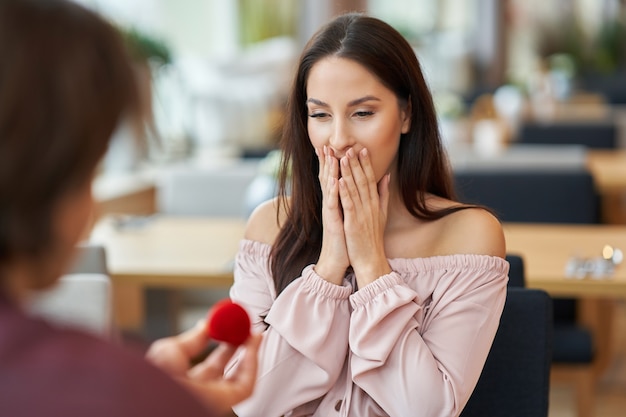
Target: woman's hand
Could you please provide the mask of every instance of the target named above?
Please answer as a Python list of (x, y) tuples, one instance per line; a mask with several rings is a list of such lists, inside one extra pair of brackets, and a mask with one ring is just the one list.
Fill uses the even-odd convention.
[(387, 210), (389, 198), (389, 174), (385, 175), (377, 185), (369, 153), (364, 147), (357, 156), (353, 149), (349, 149), (341, 159), (340, 166), (342, 177), (339, 181), (339, 192), (341, 204), (343, 208), (345, 237), (349, 260), (360, 288), (372, 282), (380, 276), (391, 272), (384, 248), (384, 233), (387, 217)]
[(319, 181), (321, 186), (323, 198), (322, 203), (322, 226), (323, 230), (322, 245), (319, 259), (315, 266), (316, 273), (326, 280), (337, 285), (341, 285), (347, 268), (350, 264), (347, 252), (343, 221), (343, 216), (339, 199), (339, 163), (330, 147), (324, 146), (323, 150), (315, 149), (319, 162)]
[(262, 336), (258, 334), (252, 334), (240, 348), (244, 349), (234, 370), (225, 378), (224, 373), (225, 367), (239, 348), (222, 342), (207, 358), (191, 367), (192, 360), (202, 354), (207, 347), (208, 341), (205, 331), (206, 321), (201, 321), (191, 329), (176, 336), (160, 339), (154, 342), (150, 347), (145, 358), (172, 376), (185, 386), (212, 410), (222, 413), (229, 412), (234, 405), (249, 397), (252, 393), (256, 381), (257, 363), (257, 356)]

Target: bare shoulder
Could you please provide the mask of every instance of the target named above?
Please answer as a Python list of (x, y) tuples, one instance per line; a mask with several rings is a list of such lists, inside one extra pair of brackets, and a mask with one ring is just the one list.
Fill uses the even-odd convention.
[(284, 207), (280, 207), (280, 218), (276, 217), (279, 213), (279, 204), (280, 200), (277, 197), (261, 204), (253, 211), (248, 220), (244, 235), (245, 239), (256, 241), (272, 245), (274, 242), (280, 230), (280, 228), (286, 215)]
[(408, 212), (398, 214), (394, 222), (394, 227), (386, 229), (385, 249), (389, 258), (416, 258), (462, 254), (470, 254), (496, 256), (504, 258), (506, 254), (505, 240), (502, 226), (499, 220), (491, 213), (483, 208), (465, 207), (460, 203), (436, 196), (430, 195), (427, 199), (427, 205), (434, 210), (441, 210), (459, 207), (464, 207), (437, 220), (428, 221), (417, 219)]
[(447, 252), (454, 253), (477, 254), (505, 257), (506, 253), (506, 245), (502, 226), (499, 220), (487, 210), (480, 208), (466, 208), (449, 215), (440, 220), (441, 234), (440, 248)]

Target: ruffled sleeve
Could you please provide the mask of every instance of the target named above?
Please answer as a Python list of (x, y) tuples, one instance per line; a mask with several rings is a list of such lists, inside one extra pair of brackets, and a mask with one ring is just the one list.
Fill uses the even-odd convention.
[(262, 243), (248, 240), (242, 240), (235, 259), (234, 272), (234, 284), (230, 290), (230, 298), (244, 306), (250, 315), (254, 332), (263, 332), (266, 327), (264, 320), (275, 298), (275, 292), (268, 263), (271, 247)]
[(243, 305), (254, 318), (255, 329), (264, 330), (264, 337), (260, 351), (258, 377), (254, 395), (234, 408), (240, 417), (281, 415), (297, 407), (317, 400), (329, 391), (336, 382), (341, 371), (348, 351), (348, 328), (350, 321), (350, 309), (349, 298), (353, 287), (347, 282), (342, 286), (331, 284), (317, 275), (311, 265), (305, 268), (301, 276), (296, 279), (276, 298), (268, 263), (269, 247), (259, 242), (243, 241), (236, 260), (235, 281), (230, 294), (233, 300)]
[(408, 260), (391, 260), (392, 273), (382, 277), (352, 295), (350, 300), (354, 309), (351, 317), (349, 345), (352, 353), (351, 366), (353, 381), (390, 415), (413, 415), (417, 409), (423, 416), (447, 416), (458, 415), (469, 398), (478, 379), (495, 335), (506, 297), (508, 263), (501, 258), (478, 255), (454, 255), (450, 256)]

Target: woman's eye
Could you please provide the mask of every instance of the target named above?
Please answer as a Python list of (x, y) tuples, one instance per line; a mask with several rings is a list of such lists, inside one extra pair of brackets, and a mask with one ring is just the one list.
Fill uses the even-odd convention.
[(310, 118), (319, 119), (324, 119), (330, 116), (326, 113), (310, 113), (309, 116)]
[(358, 118), (365, 118), (370, 116), (374, 114), (374, 112), (370, 111), (359, 111), (354, 113), (354, 115)]

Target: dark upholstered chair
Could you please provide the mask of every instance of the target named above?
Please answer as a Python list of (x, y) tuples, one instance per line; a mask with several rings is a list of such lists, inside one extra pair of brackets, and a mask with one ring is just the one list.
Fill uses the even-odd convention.
[[(555, 300), (559, 305), (559, 310), (554, 312), (554, 318), (556, 325), (554, 331), (553, 362), (558, 363), (579, 363), (583, 364), (592, 362), (593, 357), (593, 342), (590, 333), (585, 331), (581, 333), (579, 328), (572, 319), (576, 316), (576, 301), (569, 299), (559, 299)], [(506, 259), (510, 265), (509, 278), (508, 287), (525, 287), (525, 273), (523, 259), (520, 255), (507, 254)]]
[[(507, 170), (494, 171), (467, 171), (455, 172), (456, 189), (462, 201), (482, 204), (493, 209), (502, 221), (515, 222), (563, 223), (598, 223), (600, 216), (600, 201), (594, 186), (592, 175), (584, 170)], [(553, 298), (554, 322), (553, 369), (576, 385), (579, 416), (589, 416), (593, 406), (594, 354), (594, 341), (590, 329), (578, 323), (577, 319), (579, 304), (578, 300), (569, 298)]]
[(584, 169), (560, 170), (503, 169), (504, 170), (480, 170), (458, 171), (454, 173), (457, 192), (462, 201), (481, 204), (492, 208), (503, 222), (561, 223), (598, 223), (600, 218), (599, 196), (595, 188), (592, 175)]
[(618, 130), (616, 125), (611, 122), (575, 123), (570, 122), (552, 123), (526, 123), (521, 126), (516, 143), (533, 144), (547, 144), (556, 145), (560, 144), (581, 145), (591, 148), (598, 149), (614, 149), (617, 147), (618, 135)]
[(465, 408), (460, 415), (464, 417), (484, 417), (488, 416), (509, 417), (544, 417), (548, 415), (552, 334), (552, 300), (544, 290), (508, 287), (506, 302), (497, 333), (477, 385)]
[(510, 263), (509, 276), (508, 287), (515, 287), (522, 288), (526, 286), (525, 281), (525, 272), (523, 259), (521, 255), (511, 254), (506, 254), (506, 260)]

